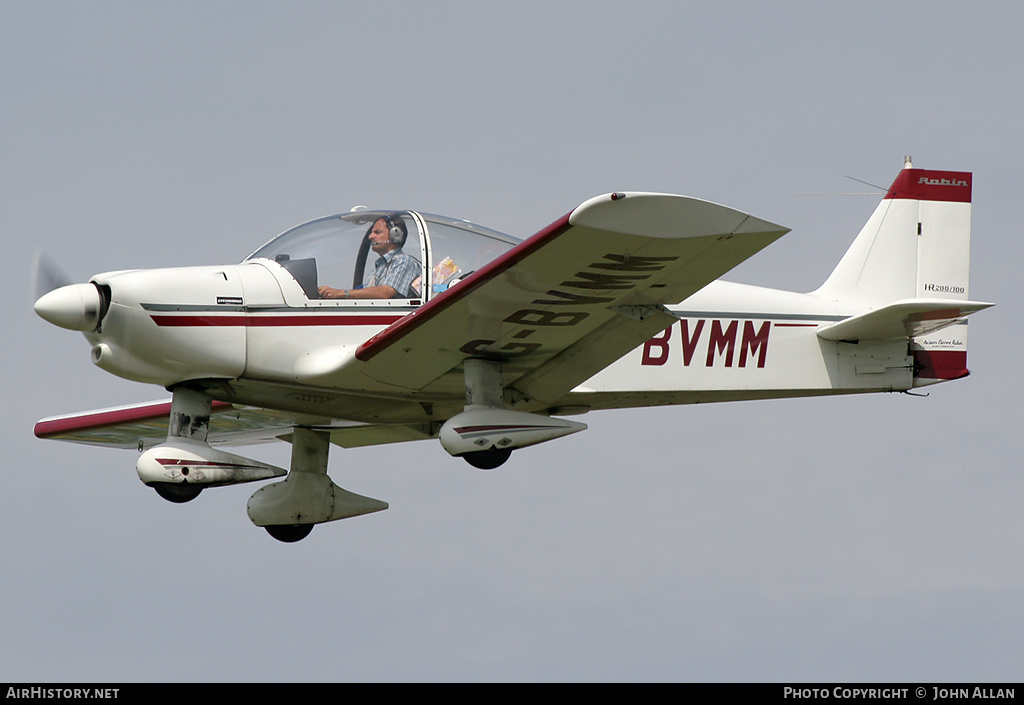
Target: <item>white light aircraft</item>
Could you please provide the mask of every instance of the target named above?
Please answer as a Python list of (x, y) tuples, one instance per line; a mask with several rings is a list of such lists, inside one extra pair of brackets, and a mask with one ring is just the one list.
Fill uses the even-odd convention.
[[(787, 229), (730, 208), (690, 197), (649, 193), (616, 193), (593, 197), (524, 242), (465, 221), (410, 211), (354, 211), (301, 224), (268, 242), (239, 264), (105, 273), (49, 291), (35, 302), (36, 313), (54, 325), (85, 333), (95, 365), (117, 376), (167, 388), (171, 400), (45, 418), (34, 427), (37, 437), (140, 450), (137, 468), (141, 480), (171, 502), (189, 501), (207, 487), (278, 478), (254, 492), (246, 506), (251, 521), (282, 541), (299, 541), (317, 524), (386, 509), (387, 503), (343, 490), (327, 476), (329, 446), (353, 447), (437, 437), (447, 452), (485, 470), (501, 465), (513, 451), (583, 430), (586, 424), (563, 418), (597, 410), (708, 402), (908, 390), (968, 375), (966, 316), (992, 305), (968, 300), (972, 174), (916, 169), (909, 160), (834, 271), (816, 292), (796, 293), (720, 281), (719, 277), (786, 233)], [(219, 449), (276, 439), (293, 444), (289, 471)]]

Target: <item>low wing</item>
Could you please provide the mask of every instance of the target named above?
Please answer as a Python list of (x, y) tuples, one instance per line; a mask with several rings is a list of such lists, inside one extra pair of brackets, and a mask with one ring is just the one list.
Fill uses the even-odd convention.
[[(35, 425), (34, 434), (42, 439), (63, 441), (105, 447), (132, 449), (145, 449), (165, 442), (167, 438), (171, 401), (164, 400), (44, 418)], [(278, 440), (288, 440), (294, 427), (299, 421), (294, 413), (251, 407), (246, 407), (215, 401), (212, 406), (208, 440), (211, 445), (243, 446)], [(435, 431), (428, 425), (394, 425), (349, 423), (323, 418), (316, 428), (330, 431), (332, 444), (344, 447), (354, 447), (431, 438)], [(312, 420), (307, 417), (301, 421), (308, 424)]]
[(789, 231), (733, 209), (694, 198), (663, 194), (629, 193), (600, 196), (590, 200), (360, 346), (351, 365), (373, 380), (420, 393), (463, 393), (460, 365), (467, 356), (501, 360), (505, 384), (525, 398), (550, 403), (674, 322), (663, 306), (680, 302)]

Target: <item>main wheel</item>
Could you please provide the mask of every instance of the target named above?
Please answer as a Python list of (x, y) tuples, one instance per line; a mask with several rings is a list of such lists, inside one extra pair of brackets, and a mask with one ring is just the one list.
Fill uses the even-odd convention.
[(461, 455), (467, 462), (478, 469), (487, 470), (494, 469), (506, 462), (512, 453), (512, 449), (498, 449), (493, 447), (487, 450), (469, 452)]
[(264, 527), (269, 534), (274, 538), (283, 542), (290, 543), (300, 541), (310, 534), (313, 528), (314, 524), (293, 524), (291, 525), (268, 525)]
[(157, 493), (157, 494), (166, 500), (175, 503), (184, 503), (193, 500), (200, 494), (203, 489), (203, 485), (194, 484), (190, 484), (186, 482), (178, 483), (171, 483), (161, 482), (150, 484)]

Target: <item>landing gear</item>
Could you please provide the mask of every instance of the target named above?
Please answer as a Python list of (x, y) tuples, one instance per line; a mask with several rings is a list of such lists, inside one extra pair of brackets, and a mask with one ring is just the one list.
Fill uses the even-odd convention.
[(476, 468), (483, 470), (489, 470), (497, 468), (506, 462), (511, 455), (512, 449), (499, 449), (491, 447), (491, 449), (479, 451), (474, 451), (463, 454), (462, 457), (471, 465)]
[(213, 448), (207, 442), (212, 400), (199, 389), (179, 386), (173, 389), (167, 438), (165, 442), (142, 452), (136, 463), (136, 469), (142, 482), (151, 487), (165, 500), (176, 503), (184, 503), (193, 500), (207, 487), (227, 485), (283, 476), (286, 470)]
[(203, 485), (191, 484), (184, 482), (180, 483), (164, 482), (158, 482), (150, 484), (159, 496), (168, 501), (175, 503), (184, 503), (196, 499), (203, 489)]
[(507, 461), (512, 451), (586, 429), (586, 424), (536, 413), (512, 410), (505, 407), (505, 392), (500, 361), (472, 358), (463, 360), (466, 401), (463, 412), (448, 419), (440, 428), (438, 436), (442, 446), (451, 456), (464, 458), (471, 466), (484, 470), (496, 469)]
[(301, 540), (310, 534), (313, 528), (314, 524), (294, 524), (292, 525), (268, 525), (264, 527), (270, 536), (282, 542), (289, 543), (293, 543)]
[(379, 511), (389, 507), (386, 502), (354, 494), (334, 484), (327, 473), (330, 436), (328, 432), (295, 426), (291, 437), (292, 449), (291, 466), (286, 479), (264, 486), (252, 494), (247, 505), (248, 516), (255, 525), (264, 527), (273, 538), (283, 542), (291, 543), (304, 539), (316, 524)]
[(327, 474), (330, 432), (295, 426), (291, 433), (292, 453), (290, 471), (214, 448), (207, 443), (213, 399), (199, 388), (180, 385), (173, 388), (167, 441), (142, 452), (135, 466), (142, 482), (151, 487), (165, 500), (179, 504), (194, 500), (204, 488), (286, 476), (285, 479), (260, 488), (248, 500), (247, 513), (254, 524), (265, 528), (274, 539), (288, 543), (300, 541), (310, 534), (315, 524), (380, 511), (389, 507), (386, 502), (352, 493), (334, 484)]
[[(141, 479), (155, 490), (159, 496), (168, 501), (180, 504), (194, 500), (202, 491), (204, 484), (189, 483), (190, 466), (172, 462), (166, 465), (161, 460), (159, 448), (166, 447), (166, 443), (140, 457), (137, 468)], [(207, 437), (211, 407), (211, 399), (200, 391), (181, 386), (173, 390), (167, 443), (181, 440), (204, 445)], [(182, 478), (174, 482), (161, 481), (175, 473)]]

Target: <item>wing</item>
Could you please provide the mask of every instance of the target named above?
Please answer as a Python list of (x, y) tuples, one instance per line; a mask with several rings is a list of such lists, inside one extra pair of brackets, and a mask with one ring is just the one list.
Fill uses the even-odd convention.
[(789, 231), (785, 228), (720, 205), (688, 197), (663, 194), (631, 193), (595, 197), (358, 347), (352, 366), (371, 379), (421, 394), (463, 394), (460, 365), (467, 356), (501, 360), (505, 386), (527, 399), (550, 403), (674, 322), (663, 306), (678, 303)]
[[(165, 400), (95, 410), (46, 418), (35, 424), (34, 434), (41, 439), (58, 440), (96, 446), (131, 449), (145, 449), (165, 442), (167, 438), (171, 401)], [(208, 441), (211, 445), (242, 446), (289, 439), (295, 425), (300, 422), (295, 413), (252, 407), (246, 407), (215, 401), (212, 406)], [(437, 434), (428, 424), (418, 425), (369, 424), (303, 417), (302, 423), (314, 423), (318, 429), (330, 431), (332, 443), (344, 447), (353, 447), (423, 439)]]

